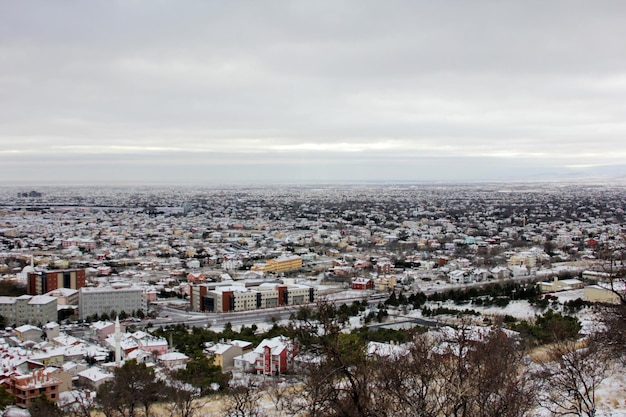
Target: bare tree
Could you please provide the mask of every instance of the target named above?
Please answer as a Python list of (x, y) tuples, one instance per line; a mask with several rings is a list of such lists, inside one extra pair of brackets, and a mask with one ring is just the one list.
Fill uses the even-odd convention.
[(606, 353), (612, 358), (626, 365), (626, 305), (622, 304), (617, 306), (604, 306), (601, 317), (604, 325), (604, 329), (593, 336), (594, 342), (599, 344), (606, 349)]
[(304, 379), (302, 395), (297, 403), (301, 412), (308, 416), (370, 416), (373, 405), (371, 393), (374, 385), (376, 372), (371, 369), (375, 364), (366, 356), (366, 344), (358, 336), (341, 333), (343, 325), (333, 304), (323, 300), (318, 303), (317, 312), (313, 320), (305, 320), (293, 331), (301, 346), (301, 355), (316, 358), (303, 368)]
[(203, 401), (200, 396), (201, 392), (200, 388), (194, 387), (189, 384), (184, 383), (178, 380), (169, 380), (167, 392), (166, 403), (162, 406), (168, 413), (168, 417), (193, 417), (197, 416), (201, 409), (206, 405), (207, 401)]
[(607, 274), (609, 282), (609, 288), (618, 298), (621, 305), (626, 305), (626, 249), (622, 244), (616, 245), (602, 244), (597, 246), (596, 255), (600, 263), (602, 270)]
[(523, 351), (515, 339), (498, 327), (479, 329), (461, 326), (458, 330), (449, 332), (451, 337), (441, 339), (427, 334), (418, 336), (410, 346), (410, 354), (399, 359), (393, 367), (386, 366), (391, 376), (385, 379), (394, 383), (388, 388), (388, 394), (398, 397), (398, 406), (404, 408), (404, 416), (408, 413), (419, 416), (432, 417), (443, 415), (448, 416), (472, 416), (485, 417), (492, 416), (519, 417), (528, 415), (534, 405), (532, 380), (523, 368)]
[(276, 379), (272, 378), (271, 380), (265, 381), (261, 387), (272, 402), (275, 411), (274, 415), (277, 416), (287, 415), (291, 416), (296, 414), (292, 412), (293, 408), (290, 405), (293, 399), (297, 394), (295, 391), (296, 387), (290, 384), (288, 385), (283, 383)]
[(533, 379), (523, 367), (523, 352), (515, 338), (508, 335), (502, 329), (494, 328), (489, 332), (484, 341), (479, 342), (468, 354), (467, 359), (470, 372), (469, 379), (472, 390), (472, 395), (470, 400), (471, 410), (470, 416), (485, 417), (495, 416), (510, 417), (517, 417), (526, 415), (533, 408), (535, 387)]
[(92, 413), (96, 408), (95, 393), (89, 390), (75, 390), (71, 392), (71, 398), (64, 404), (61, 407), (65, 416), (72, 417), (91, 417)]
[(246, 381), (232, 387), (227, 393), (227, 395), (224, 399), (223, 415), (227, 417), (264, 417), (264, 411), (259, 402), (263, 394), (260, 390), (252, 386), (251, 381)]
[(599, 345), (590, 340), (582, 343), (571, 340), (557, 342), (549, 349), (547, 358), (540, 363), (540, 367), (536, 374), (537, 380), (542, 382), (541, 393), (539, 400), (540, 404), (558, 416), (583, 416), (592, 417), (596, 415), (596, 391), (601, 382), (611, 373), (611, 363), (602, 352)]
[(413, 415), (417, 417), (437, 417), (442, 411), (442, 406), (438, 400), (441, 396), (441, 390), (443, 386), (441, 379), (441, 366), (443, 362), (434, 357), (435, 340), (425, 333), (417, 336), (408, 346), (406, 355), (391, 357), (379, 358), (380, 363), (379, 374), (381, 391), (387, 395), (391, 401), (389, 408), (395, 410), (395, 415)]

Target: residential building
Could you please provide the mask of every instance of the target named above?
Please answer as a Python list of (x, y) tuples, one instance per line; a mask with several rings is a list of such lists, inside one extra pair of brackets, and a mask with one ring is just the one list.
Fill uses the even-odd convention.
[(98, 367), (92, 367), (82, 371), (78, 373), (78, 380), (82, 382), (85, 385), (94, 390), (98, 390), (99, 387), (106, 382), (110, 381), (114, 378), (113, 374), (104, 371)]
[(28, 272), (27, 277), (27, 294), (32, 295), (41, 295), (60, 288), (66, 288), (78, 290), (85, 286), (86, 272), (84, 269), (67, 269), (65, 270), (41, 271)]
[(210, 343), (205, 346), (204, 351), (208, 357), (213, 359), (213, 364), (220, 367), (224, 370), (234, 366), (234, 358), (243, 354), (244, 351), (241, 345), (232, 343)]
[(170, 369), (184, 368), (186, 364), (189, 360), (188, 356), (180, 352), (169, 352), (157, 356), (157, 363), (165, 368)]
[(98, 315), (115, 313), (118, 314), (123, 311), (130, 314), (139, 310), (146, 311), (146, 302), (141, 288), (133, 287), (125, 287), (121, 288), (109, 287), (86, 287), (80, 289), (79, 302), (79, 313), (81, 320), (98, 313)]
[(289, 366), (293, 363), (293, 359), (297, 352), (296, 345), (283, 336), (278, 336), (273, 338), (263, 340), (253, 351), (256, 355), (254, 369), (258, 374), (277, 374), (286, 372)]
[(22, 342), (29, 341), (42, 342), (44, 333), (43, 330), (35, 326), (26, 324), (15, 328), (16, 337)]
[(54, 402), (58, 401), (59, 387), (62, 383), (62, 381), (46, 372), (43, 368), (32, 370), (32, 373), (24, 374), (15, 373), (11, 374), (5, 382), (7, 386), (7, 390), (15, 396), (15, 404), (26, 409), (30, 406), (32, 401), (42, 395), (46, 396), (48, 400)]
[(358, 277), (359, 278), (354, 278), (352, 281), (352, 289), (357, 290), (367, 290), (372, 289), (374, 288), (374, 284), (373, 280), (368, 278)]
[(18, 326), (24, 324), (43, 324), (56, 321), (58, 317), (57, 310), (57, 302), (56, 298), (44, 295), (33, 296), (29, 295), (24, 295), (19, 297), (0, 297), (0, 315), (4, 316), (6, 324), (12, 324)]

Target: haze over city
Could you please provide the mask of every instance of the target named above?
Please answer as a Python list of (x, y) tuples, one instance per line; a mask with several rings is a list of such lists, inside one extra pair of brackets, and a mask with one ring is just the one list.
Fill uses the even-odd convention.
[(265, 2), (7, 2), (0, 2), (0, 178), (3, 183), (63, 183), (178, 182), (201, 183), (354, 181), (432, 181), (624, 177), (626, 78), (626, 4), (615, 1), (587, 2), (427, 2), (423, 1)]

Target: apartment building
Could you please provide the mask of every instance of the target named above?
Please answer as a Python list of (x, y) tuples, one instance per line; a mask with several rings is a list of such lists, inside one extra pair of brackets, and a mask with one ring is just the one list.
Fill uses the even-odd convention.
[(94, 315), (111, 314), (111, 312), (119, 313), (123, 311), (129, 314), (139, 310), (146, 311), (147, 306), (142, 288), (132, 287), (125, 287), (121, 288), (109, 287), (86, 287), (80, 289), (79, 300), (79, 315), (81, 319)]
[(44, 295), (35, 296), (29, 295), (23, 295), (19, 297), (0, 297), (0, 315), (5, 318), (5, 323), (18, 326), (25, 324), (32, 324), (37, 325), (52, 322), (58, 320), (57, 307), (57, 298)]
[(68, 269), (64, 270), (42, 271), (29, 272), (27, 275), (27, 294), (32, 295), (41, 295), (57, 289), (64, 288), (79, 290), (81, 288), (85, 286), (86, 272), (84, 269)]
[(59, 387), (62, 383), (61, 380), (51, 375), (42, 368), (34, 369), (32, 373), (23, 375), (16, 373), (12, 374), (5, 382), (8, 388), (7, 390), (15, 396), (15, 405), (25, 408), (28, 408), (33, 400), (40, 397), (41, 395), (45, 395), (49, 401), (56, 402), (58, 399), (59, 391)]

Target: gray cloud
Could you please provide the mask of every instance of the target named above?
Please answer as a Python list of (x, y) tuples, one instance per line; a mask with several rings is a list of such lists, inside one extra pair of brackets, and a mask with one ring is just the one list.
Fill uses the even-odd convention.
[(73, 179), (72, 166), (86, 170), (83, 179), (103, 180), (111, 170), (145, 180), (222, 180), (220, 172), (231, 171), (230, 179), (280, 179), (296, 165), (303, 180), (333, 178), (403, 180), (468, 178), (506, 178), (572, 166), (617, 164), (624, 160), (626, 84), (626, 5), (620, 1), (494, 2), (361, 1), (335, 2), (279, 1), (259, 2), (166, 1), (68, 2), (0, 2), (0, 159), (6, 180), (44, 180), (52, 177), (23, 172), (48, 164), (60, 181)]

